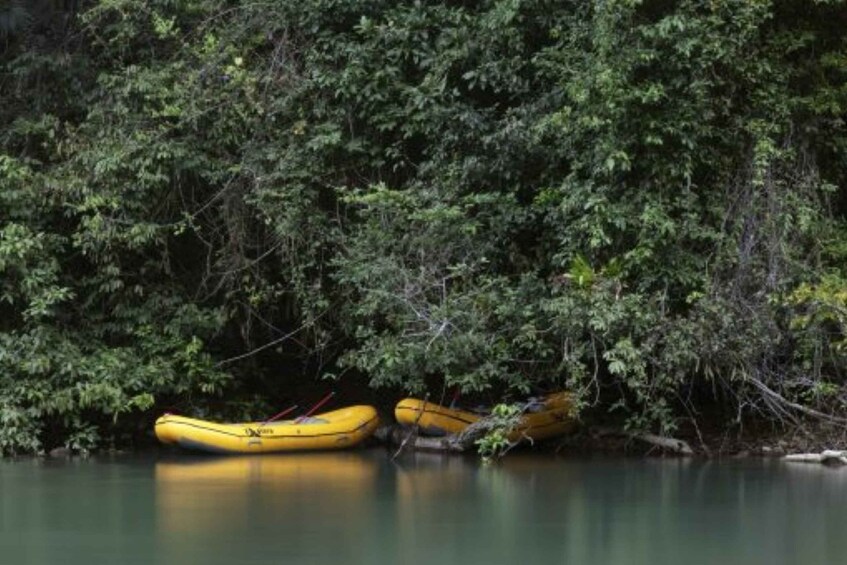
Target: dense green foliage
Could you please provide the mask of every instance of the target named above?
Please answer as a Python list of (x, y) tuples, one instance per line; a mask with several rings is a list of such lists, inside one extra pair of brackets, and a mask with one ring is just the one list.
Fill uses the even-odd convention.
[[(506, 396), (566, 386), (581, 392), (584, 404), (622, 410), (631, 425), (668, 431), (709, 403), (736, 424), (745, 416), (794, 419), (793, 403), (825, 412), (847, 408), (844, 370), (847, 353), (847, 198), (847, 4), (841, 0), (609, 0), (601, 1), (533, 0), (402, 2), (379, 0), (76, 0), (1, 1), (0, 22), (0, 451), (38, 450), (59, 440), (82, 449), (132, 431), (126, 416), (176, 403), (205, 412), (223, 392), (243, 396), (319, 378), (355, 379), (414, 392), (454, 387)], [(302, 374), (280, 375), (280, 362)]]

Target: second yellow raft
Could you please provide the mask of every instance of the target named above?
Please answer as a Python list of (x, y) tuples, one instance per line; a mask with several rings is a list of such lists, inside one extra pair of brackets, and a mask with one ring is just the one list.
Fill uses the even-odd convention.
[(291, 420), (269, 423), (219, 423), (167, 414), (156, 420), (155, 431), (158, 439), (165, 444), (175, 444), (185, 448), (214, 453), (264, 453), (294, 451), (340, 449), (357, 445), (374, 433), (379, 422), (376, 410), (370, 406), (353, 406), (321, 414), (302, 420)]
[[(571, 413), (574, 409), (573, 394), (566, 392), (559, 392), (542, 397), (536, 404), (531, 403), (529, 409), (521, 418), (520, 424), (509, 436), (509, 441), (518, 441), (523, 438), (541, 440), (566, 434), (574, 430), (577, 424)], [(398, 423), (405, 425), (417, 425), (425, 434), (436, 435), (449, 435), (459, 433), (473, 423), (481, 419), (485, 415), (464, 410), (454, 409), (417, 399), (407, 398), (399, 402), (395, 408), (395, 417)]]

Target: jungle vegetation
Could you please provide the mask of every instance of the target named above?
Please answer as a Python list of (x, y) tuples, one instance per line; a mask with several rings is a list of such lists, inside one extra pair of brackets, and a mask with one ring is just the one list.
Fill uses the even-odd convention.
[(80, 449), (128, 441), (169, 405), (197, 415), (266, 411), (306, 382), (417, 394), (457, 390), (505, 399), (565, 386), (579, 392), (581, 410), (619, 415), (633, 428), (667, 433), (706, 416), (731, 431), (754, 419), (795, 427), (804, 419), (847, 415), (847, 1), (832, 0), (0, 0), (0, 453), (37, 452), (58, 444)]

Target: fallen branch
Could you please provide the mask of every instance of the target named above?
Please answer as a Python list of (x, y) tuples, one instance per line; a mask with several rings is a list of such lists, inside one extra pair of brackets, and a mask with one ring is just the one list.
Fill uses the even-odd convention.
[(684, 455), (693, 455), (694, 452), (687, 442), (674, 438), (665, 437), (647, 433), (638, 433), (632, 435), (635, 439)]
[(395, 424), (379, 427), (373, 436), (378, 440), (389, 445), (394, 445), (401, 446), (401, 450), (407, 447), (417, 450), (434, 451), (448, 451), (459, 452), (464, 451), (462, 444), (456, 441), (457, 436), (453, 435), (441, 437), (423, 437), (410, 432), (410, 428)]
[(790, 462), (830, 464), (847, 465), (847, 451), (825, 450), (820, 453), (805, 453), (784, 455), (783, 459)]
[(775, 391), (771, 389), (758, 379), (750, 378), (750, 382), (763, 393), (774, 400), (779, 402), (787, 407), (804, 414), (824, 420), (834, 422), (843, 423), (847, 423), (847, 419), (818, 411), (790, 401)]
[(694, 452), (688, 443), (683, 440), (648, 433), (638, 432), (632, 432), (620, 429), (604, 428), (592, 428), (592, 432), (599, 436), (621, 436), (641, 441), (681, 455), (693, 455)]
[(423, 437), (415, 434), (415, 427), (410, 428), (397, 425), (391, 425), (380, 428), (375, 432), (375, 438), (387, 444), (400, 446), (398, 453), (407, 446), (417, 450), (457, 452), (463, 452), (475, 446), (476, 442), (487, 434), (496, 424), (491, 416), (487, 416), (469, 425), (461, 433), (438, 437)]

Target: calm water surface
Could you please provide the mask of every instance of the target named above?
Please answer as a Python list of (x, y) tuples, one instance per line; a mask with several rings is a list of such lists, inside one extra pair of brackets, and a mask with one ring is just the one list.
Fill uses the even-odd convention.
[(62, 462), (30, 460), (0, 462), (0, 563), (9, 565), (192, 564), (213, 565), (291, 563), (314, 565), (346, 563), (407, 565), (418, 564), (685, 564), (847, 564), (847, 470), (754, 461), (713, 462), (670, 460), (593, 459), (573, 460), (515, 454), (497, 466), (483, 467), (473, 459), (411, 454), (392, 462), (383, 450), (329, 454), (218, 458), (177, 455), (97, 459)]

